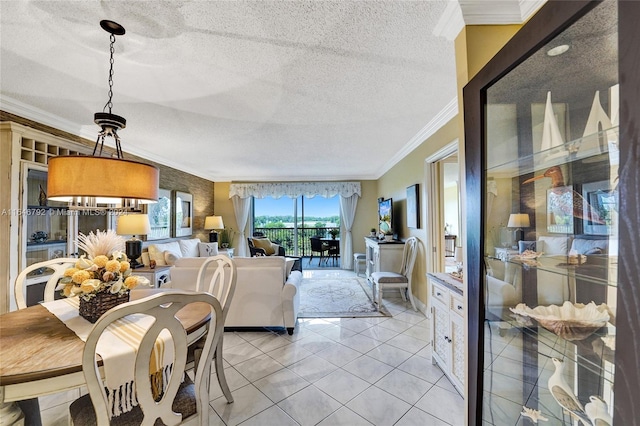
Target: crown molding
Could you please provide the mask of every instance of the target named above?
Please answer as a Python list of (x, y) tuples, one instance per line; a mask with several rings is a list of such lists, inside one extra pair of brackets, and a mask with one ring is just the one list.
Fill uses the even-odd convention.
[(465, 22), (460, 5), (457, 1), (449, 1), (443, 13), (437, 23), (433, 31), (434, 36), (443, 37), (451, 41), (455, 40), (455, 39), (465, 26)]
[(547, 0), (459, 0), (461, 10), (466, 24), (471, 25), (504, 24), (521, 24)]
[(423, 143), (437, 131), (458, 114), (458, 100), (455, 96), (429, 123), (425, 126), (400, 150), (392, 157), (387, 162), (380, 171), (375, 179), (379, 179), (381, 177), (401, 160), (411, 153), (416, 148)]
[(95, 140), (97, 132), (91, 134), (82, 130), (82, 126), (77, 123), (62, 118), (56, 115), (37, 108), (5, 95), (0, 94), (0, 109), (5, 111), (22, 117), (78, 136), (90, 140)]

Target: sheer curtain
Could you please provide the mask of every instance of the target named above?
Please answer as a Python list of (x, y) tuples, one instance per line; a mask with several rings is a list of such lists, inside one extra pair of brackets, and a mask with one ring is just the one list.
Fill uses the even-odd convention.
[(341, 261), (342, 269), (353, 269), (353, 253), (352, 234), (352, 230), (358, 199), (358, 194), (354, 194), (349, 197), (340, 196), (340, 204), (341, 220), (346, 232), (346, 237), (343, 246), (343, 251), (341, 251)]
[(268, 197), (279, 198), (285, 196), (294, 199), (300, 196), (312, 197), (317, 196), (328, 198), (340, 195), (341, 219), (347, 233), (341, 257), (342, 269), (352, 269), (353, 248), (351, 231), (357, 204), (357, 198), (361, 196), (361, 182), (304, 182), (300, 183), (290, 182), (283, 183), (242, 183), (230, 185), (229, 196), (233, 201), (237, 223), (240, 229), (241, 239), (238, 256), (244, 256), (248, 248), (244, 231), (249, 215), (251, 197), (262, 198)]
[(245, 234), (245, 230), (249, 215), (251, 203), (251, 198), (241, 198), (236, 195), (231, 197), (234, 208), (236, 222), (239, 228), (239, 239), (240, 237), (237, 256), (242, 257), (246, 257), (248, 250), (248, 243)]

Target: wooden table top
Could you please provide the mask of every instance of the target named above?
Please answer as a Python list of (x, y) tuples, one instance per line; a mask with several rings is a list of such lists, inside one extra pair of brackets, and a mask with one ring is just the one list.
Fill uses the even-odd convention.
[[(0, 315), (0, 385), (10, 385), (55, 377), (82, 371), (82, 354), (85, 343), (42, 305), (37, 305)], [(210, 318), (210, 305), (202, 303), (194, 303), (177, 312), (177, 316), (189, 333), (203, 326)], [(164, 289), (146, 289), (142, 290), (133, 290), (131, 298), (133, 300), (159, 292)]]

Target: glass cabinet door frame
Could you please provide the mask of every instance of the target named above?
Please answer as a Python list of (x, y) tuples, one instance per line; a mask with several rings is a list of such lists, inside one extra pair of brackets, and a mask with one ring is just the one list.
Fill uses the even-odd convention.
[[(487, 89), (576, 21), (598, 5), (601, 1), (548, 1), (463, 89), (464, 111), (467, 229), (467, 275), (468, 279), (467, 300), (468, 311), (467, 358), (468, 370), (467, 399), (468, 425), (482, 425), (484, 324), (485, 316), (483, 267), (485, 240), (484, 220), (486, 201), (486, 171), (485, 110)], [(614, 424), (633, 424), (640, 416), (640, 409), (634, 389), (640, 387), (640, 293), (640, 204), (637, 193), (640, 183), (640, 79), (637, 71), (640, 67), (640, 32), (635, 21), (640, 14), (640, 1), (618, 1), (618, 35), (620, 102), (620, 153), (619, 176), (620, 209), (617, 301), (617, 334), (615, 368), (617, 372), (614, 385), (615, 398), (614, 411)]]

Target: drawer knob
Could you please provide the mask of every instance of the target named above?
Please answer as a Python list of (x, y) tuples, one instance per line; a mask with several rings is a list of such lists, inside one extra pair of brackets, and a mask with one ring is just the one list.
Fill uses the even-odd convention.
[(437, 297), (438, 296), (442, 296), (443, 295), (439, 292), (436, 292)]
[(463, 308), (462, 305), (457, 305), (457, 309), (460, 310), (464, 309)]

